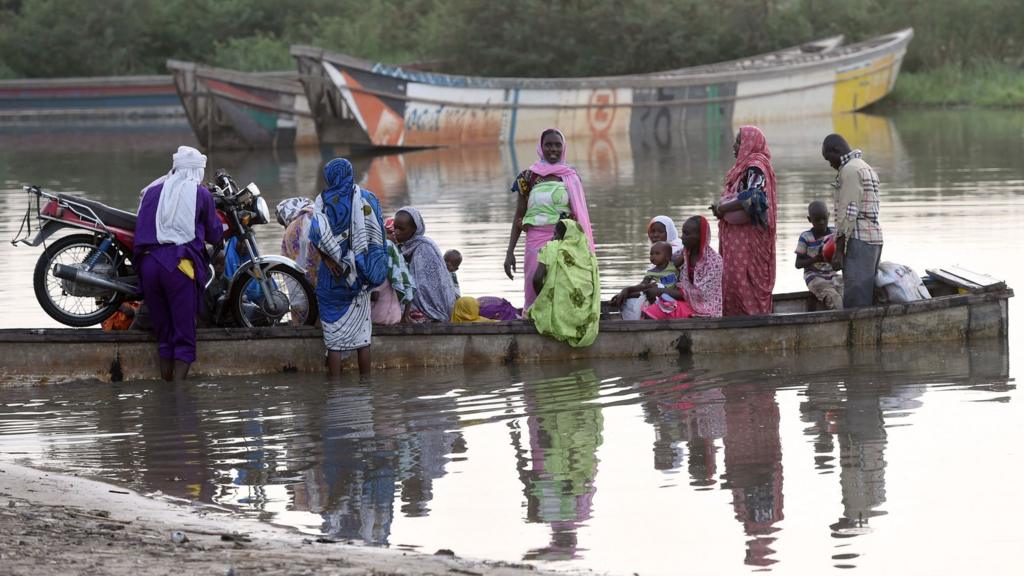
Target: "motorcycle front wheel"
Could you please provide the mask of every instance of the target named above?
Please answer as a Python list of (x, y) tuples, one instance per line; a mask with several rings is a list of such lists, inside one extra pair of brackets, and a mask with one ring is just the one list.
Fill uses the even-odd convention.
[(301, 272), (283, 264), (275, 264), (265, 269), (268, 284), (271, 289), (269, 295), (265, 294), (259, 279), (254, 275), (255, 266), (248, 266), (238, 272), (239, 276), (234, 282), (228, 298), (229, 308), (238, 326), (249, 327), (315, 325), (318, 318), (318, 310), (314, 289), (310, 283)]
[[(53, 275), (54, 265), (59, 264), (75, 267), (82, 267), (86, 259), (94, 253), (102, 239), (98, 236), (86, 234), (76, 234), (61, 238), (49, 245), (37, 261), (33, 277), (33, 287), (39, 304), (50, 317), (63, 324), (73, 327), (85, 327), (101, 323), (117, 311), (122, 301), (121, 295), (115, 291), (83, 285), (58, 278)], [(116, 275), (116, 268), (123, 262), (123, 258), (114, 259), (110, 253), (118, 250), (113, 246), (110, 251), (100, 254), (94, 267), (93, 272)]]

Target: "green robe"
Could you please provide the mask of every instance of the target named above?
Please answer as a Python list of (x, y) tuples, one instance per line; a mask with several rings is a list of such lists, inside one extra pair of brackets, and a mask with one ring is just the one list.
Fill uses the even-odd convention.
[(550, 241), (540, 251), (537, 261), (546, 265), (546, 275), (543, 288), (526, 315), (533, 320), (538, 333), (550, 336), (574, 347), (586, 347), (592, 344), (597, 337), (600, 317), (600, 291), (597, 259), (590, 251), (588, 241), (579, 224), (573, 220), (563, 220), (566, 226), (566, 233), (563, 239)]

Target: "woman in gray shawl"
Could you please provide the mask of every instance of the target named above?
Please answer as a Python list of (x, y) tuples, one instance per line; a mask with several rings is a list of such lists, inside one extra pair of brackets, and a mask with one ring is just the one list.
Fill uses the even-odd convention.
[(440, 250), (434, 241), (424, 235), (425, 225), (418, 209), (406, 206), (396, 212), (394, 220), (395, 236), (417, 288), (408, 316), (404, 321), (419, 322), (434, 321), (449, 322), (456, 298), (455, 290), (450, 273), (447, 268)]

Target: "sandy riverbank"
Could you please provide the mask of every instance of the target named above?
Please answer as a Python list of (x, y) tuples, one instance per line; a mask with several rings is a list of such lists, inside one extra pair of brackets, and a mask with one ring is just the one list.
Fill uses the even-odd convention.
[[(546, 573), (529, 565), (467, 560), (443, 555), (428, 555), (323, 542), (287, 529), (201, 507), (175, 504), (101, 482), (0, 462), (0, 572), (6, 576), (43, 576), (71, 574), (129, 576), (209, 574), (218, 575), (322, 574), (327, 575), (397, 574), (410, 575), (481, 575), (516, 576)], [(187, 540), (177, 544), (171, 536), (176, 530), (184, 534)]]

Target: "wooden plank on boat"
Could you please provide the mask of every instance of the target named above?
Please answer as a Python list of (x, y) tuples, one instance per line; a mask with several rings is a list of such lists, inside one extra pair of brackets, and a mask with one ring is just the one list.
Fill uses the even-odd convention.
[(972, 292), (1000, 290), (1006, 287), (1005, 282), (984, 274), (973, 272), (957, 266), (951, 266), (942, 268), (926, 269), (926, 272), (934, 278), (949, 285)]
[(991, 289), (1005, 286), (1005, 282), (986, 274), (974, 272), (958, 266), (944, 267), (945, 271), (972, 282), (987, 289)]

